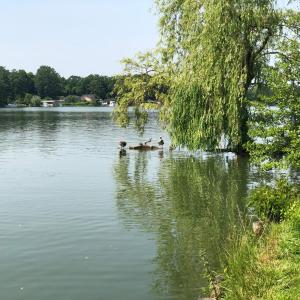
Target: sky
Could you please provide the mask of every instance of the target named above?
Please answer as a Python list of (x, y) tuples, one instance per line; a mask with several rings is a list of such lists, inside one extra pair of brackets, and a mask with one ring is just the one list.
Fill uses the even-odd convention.
[(154, 48), (158, 39), (157, 18), (154, 13), (153, 0), (0, 0), (0, 64), (8, 69), (23, 69), (27, 71), (35, 72), (40, 65), (48, 65), (54, 67), (62, 76), (79, 75), (84, 76), (91, 74), (112, 75), (123, 71), (119, 60), (128, 56), (132, 57), (135, 53)]
[[(132, 57), (136, 52), (149, 50), (154, 48), (158, 40), (157, 17), (154, 12), (153, 0), (0, 0), (0, 65), (10, 69), (22, 69), (35, 73), (40, 65), (48, 65), (53, 67), (62, 75), (66, 77), (73, 75), (85, 76), (90, 74), (113, 75), (122, 72), (120, 60), (125, 57)], [(285, 6), (286, 0), (278, 0), (280, 6)]]

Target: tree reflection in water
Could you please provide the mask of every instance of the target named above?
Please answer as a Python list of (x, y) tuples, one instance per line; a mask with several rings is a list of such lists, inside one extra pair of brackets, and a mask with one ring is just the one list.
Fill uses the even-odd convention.
[(175, 157), (169, 156), (158, 161), (159, 167), (155, 168), (149, 160), (148, 153), (142, 152), (132, 156), (122, 157), (115, 166), (115, 177), (117, 185), (117, 204), (121, 218), (126, 226), (139, 226), (141, 230), (153, 232), (156, 238), (157, 252), (155, 260), (154, 289), (157, 294), (172, 299), (194, 299), (201, 294), (201, 288), (206, 287), (208, 283), (204, 275), (203, 263), (200, 256), (201, 250), (206, 252), (208, 261), (214, 271), (219, 269), (219, 258), (223, 253), (224, 245), (232, 226), (239, 225), (239, 211), (243, 212), (248, 180), (248, 164), (246, 159), (216, 155), (205, 158), (181, 157)]

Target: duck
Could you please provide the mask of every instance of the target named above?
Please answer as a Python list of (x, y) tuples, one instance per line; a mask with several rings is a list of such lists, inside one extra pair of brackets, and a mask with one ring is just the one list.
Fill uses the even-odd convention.
[(149, 140), (144, 143), (144, 145), (146, 145), (152, 141), (152, 138), (149, 139)]
[(160, 135), (160, 142), (159, 140), (158, 145), (162, 147), (164, 145), (164, 141)]
[(126, 141), (120, 141), (119, 144), (122, 149), (126, 147), (127, 143)]

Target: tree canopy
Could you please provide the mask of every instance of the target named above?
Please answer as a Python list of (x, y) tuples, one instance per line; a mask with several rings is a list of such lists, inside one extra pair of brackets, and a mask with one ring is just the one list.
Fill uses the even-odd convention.
[(8, 71), (3, 67), (0, 66), (0, 106), (5, 105), (7, 102), (9, 98), (11, 91), (11, 87), (9, 79), (9, 71)]
[(25, 94), (28, 93), (33, 94), (35, 93), (34, 76), (32, 73), (27, 73), (26, 71), (22, 70), (12, 70), (10, 73), (11, 94), (10, 97), (12, 99), (19, 99), (24, 98)]
[(251, 103), (251, 110), (249, 122), (249, 131), (252, 141), (247, 143), (247, 148), (254, 159), (257, 163), (262, 163), (267, 167), (274, 167), (272, 166), (300, 168), (300, 84), (300, 42), (299, 38), (300, 30), (300, 14), (290, 11), (285, 16), (283, 22), (287, 22), (289, 26), (289, 30), (285, 32), (277, 43), (277, 48), (268, 54), (273, 56), (274, 62), (272, 65), (265, 65), (262, 71), (261, 81), (259, 87), (268, 87), (268, 92), (261, 88), (256, 89), (256, 95)]
[[(156, 99), (162, 103), (164, 120), (166, 121), (173, 143), (195, 150), (199, 149), (212, 150), (222, 147), (234, 151), (249, 151), (254, 154), (256, 147), (257, 136), (253, 130), (253, 117), (254, 106), (259, 102), (266, 107), (271, 107), (275, 97), (282, 105), (285, 101), (285, 113), (293, 114), (290, 119), (297, 120), (295, 109), (290, 109), (291, 102), (288, 95), (293, 95), (294, 102), (299, 101), (299, 72), (297, 53), (299, 53), (299, 11), (278, 9), (274, 0), (201, 0), (197, 1), (183, 0), (156, 0), (160, 21), (160, 40), (157, 48), (152, 54), (152, 60), (157, 62), (149, 73), (144, 67), (146, 59), (140, 54), (136, 60), (124, 59), (126, 80), (119, 89), (119, 98), (117, 112), (117, 119), (127, 121), (122, 125), (128, 125), (128, 120), (126, 116), (128, 105), (136, 105), (136, 109), (143, 118), (140, 124), (144, 124), (146, 112), (142, 105), (146, 95), (152, 90), (153, 82), (159, 82), (166, 87), (164, 97)], [(262, 89), (268, 90), (270, 97), (258, 97)], [(147, 62), (151, 61), (150, 55), (147, 55)]]
[(47, 97), (52, 97), (54, 98), (62, 94), (62, 87), (60, 75), (55, 71), (55, 69), (48, 66), (41, 66), (37, 71), (35, 78), (35, 84), (37, 91), (38, 95), (43, 98), (49, 96)]
[[(107, 99), (112, 97), (115, 81), (114, 77), (103, 76), (95, 74), (88, 75), (87, 77), (73, 76), (67, 78), (61, 77), (54, 68), (47, 66), (42, 66), (38, 69), (36, 74), (22, 70), (12, 70), (10, 71), (5, 68), (0, 66), (0, 107), (9, 103), (15, 103), (23, 105), (35, 105), (41, 102), (36, 99), (43, 98), (55, 98), (73, 95), (73, 99), (80, 99), (80, 96), (87, 94), (93, 94), (99, 99)], [(33, 95), (36, 95), (40, 98), (33, 98)]]

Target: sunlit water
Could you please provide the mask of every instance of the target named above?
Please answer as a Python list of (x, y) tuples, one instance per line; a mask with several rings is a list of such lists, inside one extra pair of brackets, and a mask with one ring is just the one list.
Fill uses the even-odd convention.
[[(112, 122), (109, 108), (50, 108), (44, 109), (0, 109), (0, 299), (7, 300), (133, 300), (162, 299), (193, 300), (204, 294), (202, 288), (207, 287), (201, 255), (204, 251), (211, 268), (218, 269), (218, 254), (223, 245), (230, 226), (234, 222), (238, 224), (237, 210), (242, 210), (247, 187), (251, 181), (247, 161), (231, 155), (217, 155), (197, 154), (196, 158), (183, 151), (168, 151), (169, 140), (153, 118), (150, 122), (143, 137), (139, 137), (133, 128), (121, 129)], [(161, 134), (167, 141), (163, 151), (143, 152), (127, 151), (127, 156), (119, 157), (118, 142), (122, 139), (134, 144), (152, 137), (156, 144)]]

